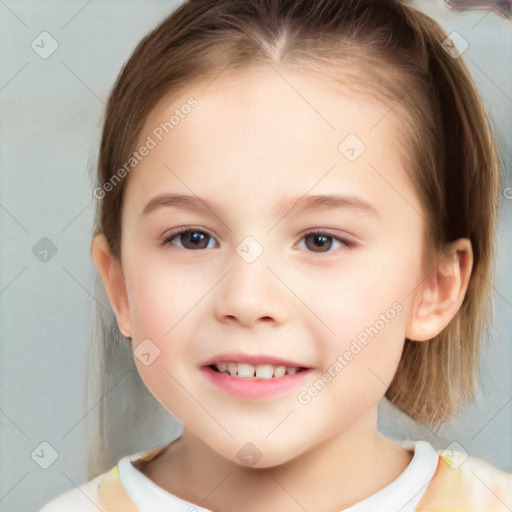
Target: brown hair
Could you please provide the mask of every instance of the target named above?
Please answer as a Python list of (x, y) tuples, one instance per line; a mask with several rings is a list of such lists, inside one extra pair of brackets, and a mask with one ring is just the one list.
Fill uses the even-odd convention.
[[(440, 249), (448, 242), (465, 236), (470, 239), (474, 253), (474, 265), (468, 290), (460, 310), (445, 330), (432, 340), (420, 343), (406, 340), (401, 362), (386, 395), (389, 400), (416, 421), (431, 425), (439, 424), (453, 417), (464, 403), (473, 398), (478, 369), (480, 340), (490, 319), (491, 296), (488, 283), (491, 279), (499, 188), (499, 161), (484, 109), (468, 71), (461, 58), (453, 58), (443, 43), (448, 37), (436, 22), (402, 0), (188, 0), (140, 42), (120, 74), (109, 98), (99, 157), (98, 187), (103, 187), (132, 155), (138, 136), (149, 113), (165, 95), (185, 89), (192, 81), (212, 79), (221, 72), (280, 62), (308, 71), (326, 73), (333, 78), (346, 81), (346, 67), (339, 64), (350, 62), (356, 66), (358, 87), (393, 106), (403, 116), (407, 143), (406, 157), (411, 179), (423, 204), (428, 234), (434, 248)], [(105, 194), (98, 206), (95, 231), (106, 235), (114, 255), (120, 259), (121, 211), (127, 177)]]

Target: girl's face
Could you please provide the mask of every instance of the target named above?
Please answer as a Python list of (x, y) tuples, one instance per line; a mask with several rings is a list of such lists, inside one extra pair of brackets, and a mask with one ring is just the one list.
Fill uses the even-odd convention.
[[(400, 156), (403, 149), (399, 116), (387, 106), (314, 75), (272, 67), (218, 76), (213, 82), (197, 83), (170, 101), (162, 101), (147, 119), (138, 142), (140, 162), (129, 174), (122, 215), (122, 267), (129, 310), (120, 320), (131, 334), (138, 371), (152, 394), (191, 431), (219, 454), (235, 462), (261, 467), (283, 463), (329, 440), (365, 435), (376, 430), (376, 408), (395, 374), (412, 314), (416, 288), (428, 273), (424, 263), (424, 217)], [(231, 376), (230, 371), (248, 375), (257, 372), (259, 379)]]

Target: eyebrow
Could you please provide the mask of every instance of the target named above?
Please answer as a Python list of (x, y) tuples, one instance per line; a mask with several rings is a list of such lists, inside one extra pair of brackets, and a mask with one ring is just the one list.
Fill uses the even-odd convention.
[(301, 197), (282, 200), (280, 203), (281, 208), (285, 211), (284, 215), (297, 214), (312, 210), (352, 209), (363, 212), (376, 217), (380, 215), (376, 207), (370, 203), (356, 196), (332, 194), (326, 195), (305, 195)]
[[(280, 215), (298, 214), (313, 210), (322, 210), (343, 209), (360, 211), (374, 217), (379, 217), (380, 213), (372, 204), (356, 196), (332, 194), (326, 195), (306, 195), (296, 198), (287, 198), (280, 200), (279, 205)], [(215, 211), (215, 205), (204, 199), (194, 196), (179, 194), (161, 194), (151, 199), (146, 205), (143, 210), (142, 215), (146, 216), (158, 210), (166, 208), (201, 210), (207, 209), (211, 211)]]
[(151, 199), (144, 208), (142, 214), (143, 216), (148, 215), (153, 212), (164, 208), (187, 209), (193, 209), (197, 210), (206, 209), (214, 210), (213, 206), (208, 201), (195, 196), (179, 194), (161, 194)]

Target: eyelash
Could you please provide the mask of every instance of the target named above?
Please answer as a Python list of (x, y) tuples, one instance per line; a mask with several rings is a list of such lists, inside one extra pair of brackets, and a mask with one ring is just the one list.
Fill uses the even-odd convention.
[[(208, 232), (201, 229), (187, 227), (185, 228), (178, 228), (165, 236), (162, 241), (162, 245), (165, 246), (171, 244), (176, 246), (181, 249), (189, 251), (200, 251), (208, 248), (198, 249), (187, 249), (187, 248), (178, 246), (172, 242), (178, 236), (185, 233), (200, 233), (206, 235), (211, 239), (215, 239), (215, 237)], [(341, 248), (349, 249), (355, 245), (353, 242), (345, 238), (341, 238), (326, 230), (311, 230), (302, 234), (301, 241), (311, 234), (323, 236), (331, 239), (340, 243), (342, 246)], [(319, 252), (316, 254), (327, 254), (338, 251), (340, 248), (332, 251), (330, 247), (326, 252)], [(308, 251), (314, 253), (316, 251)]]

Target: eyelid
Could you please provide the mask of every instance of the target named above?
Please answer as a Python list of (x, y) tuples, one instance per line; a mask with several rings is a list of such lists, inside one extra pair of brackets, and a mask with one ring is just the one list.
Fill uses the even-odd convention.
[(182, 233), (191, 231), (195, 231), (199, 232), (204, 233), (214, 240), (218, 243), (217, 237), (208, 230), (201, 227), (190, 225), (186, 225), (188, 226), (183, 226), (174, 228), (169, 231), (165, 232), (161, 237), (161, 243), (165, 245), (172, 242), (169, 241), (176, 236)]
[(300, 239), (310, 234), (316, 234), (325, 235), (334, 238), (343, 242), (349, 243), (353, 245), (357, 243), (357, 238), (349, 233), (339, 231), (327, 228), (313, 228), (300, 233)]
[(300, 234), (300, 238), (296, 245), (303, 241), (307, 235), (313, 234), (328, 237), (339, 242), (343, 247), (333, 250), (329, 250), (325, 252), (306, 251), (313, 254), (322, 255), (326, 256), (331, 254), (335, 254), (342, 250), (346, 249), (350, 249), (356, 246), (357, 242), (354, 237), (346, 233), (340, 233), (339, 231), (333, 230), (326, 228), (315, 228), (304, 231)]
[[(311, 228), (300, 233), (298, 242), (294, 245), (296, 245), (305, 238), (309, 234), (325, 235), (338, 241), (346, 247), (349, 248), (357, 244), (357, 241), (354, 236), (347, 233), (340, 233), (339, 231), (327, 228)], [(174, 228), (162, 235), (161, 240), (162, 245), (171, 244), (171, 239), (182, 233), (193, 231), (201, 232), (205, 234), (216, 242), (217, 246), (219, 242), (216, 236), (206, 229), (201, 227), (190, 225), (184, 226)], [(319, 254), (326, 254), (338, 251), (328, 251), (325, 253), (316, 253)], [(206, 249), (197, 249), (201, 251)]]

